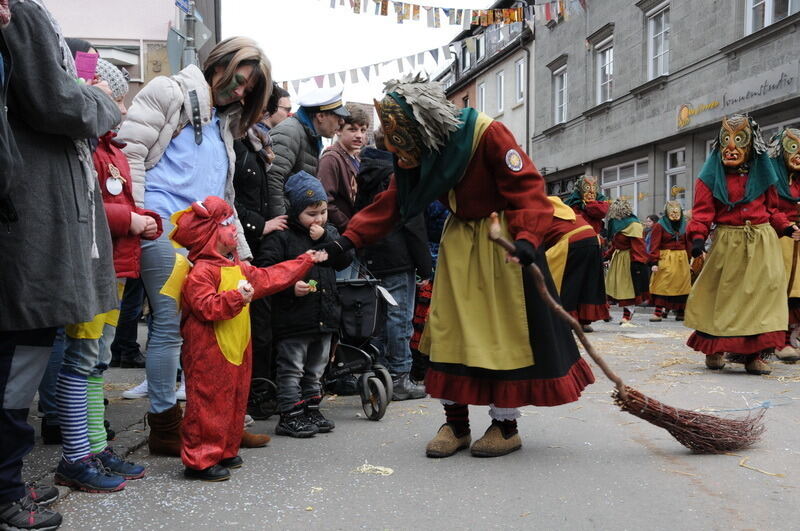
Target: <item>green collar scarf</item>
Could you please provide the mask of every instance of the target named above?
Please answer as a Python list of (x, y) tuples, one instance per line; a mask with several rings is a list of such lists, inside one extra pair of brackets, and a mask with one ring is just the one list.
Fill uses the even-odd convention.
[(679, 222), (679, 226), (676, 231), (675, 227), (673, 223), (666, 214), (659, 219), (659, 223), (665, 231), (666, 231), (674, 237), (679, 237), (685, 234), (686, 230), (686, 219), (682, 211), (681, 216)]
[(621, 231), (625, 229), (630, 225), (635, 222), (639, 222), (639, 219), (635, 215), (631, 215), (622, 219), (610, 219), (608, 223), (608, 227), (609, 239), (613, 239), (616, 234)]
[(711, 191), (714, 198), (726, 205), (730, 209), (737, 205), (750, 203), (765, 192), (771, 185), (776, 185), (778, 181), (773, 164), (766, 153), (757, 154), (751, 158), (746, 187), (745, 196), (735, 203), (731, 202), (728, 195), (725, 168), (721, 161), (720, 153), (718, 146), (712, 152), (707, 159), (698, 177)]
[(793, 203), (797, 203), (800, 202), (800, 198), (792, 196), (790, 189), (788, 172), (783, 160), (783, 156), (779, 156), (778, 158), (771, 158), (770, 161), (772, 162), (777, 178), (777, 183), (776, 185), (779, 196)]
[[(401, 218), (405, 222), (423, 212), (429, 204), (453, 188), (462, 178), (471, 159), (474, 132), (478, 113), (474, 108), (463, 108), (460, 118), (461, 124), (449, 137), (438, 153), (424, 148), (420, 166), (413, 169), (405, 169), (398, 167), (396, 155), (394, 166), (398, 191), (398, 199)], [(410, 107), (398, 96), (390, 94), (400, 105), (404, 112), (413, 119)]]
[[(570, 207), (579, 206), (581, 209), (584, 205), (583, 199), (580, 191), (576, 188), (574, 188), (571, 194), (567, 198), (562, 201)], [(598, 190), (596, 198), (596, 201), (605, 201), (608, 199)]]

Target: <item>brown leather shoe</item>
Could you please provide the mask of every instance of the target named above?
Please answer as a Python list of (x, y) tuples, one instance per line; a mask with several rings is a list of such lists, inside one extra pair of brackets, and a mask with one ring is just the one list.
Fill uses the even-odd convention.
[(767, 375), (772, 372), (769, 363), (765, 360), (760, 357), (761, 356), (757, 354), (749, 357), (749, 359), (745, 365), (745, 369), (748, 374), (759, 375)]
[(522, 445), (519, 433), (515, 433), (507, 438), (504, 437), (500, 426), (493, 424), (487, 430), (484, 435), (472, 445), (471, 450), (472, 455), (476, 457), (496, 457), (505, 455), (520, 449)]
[(800, 360), (800, 353), (793, 347), (787, 344), (783, 349), (775, 351), (775, 354), (778, 359), (783, 362), (792, 364)]
[(266, 446), (271, 440), (270, 436), (265, 434), (253, 434), (243, 430), (240, 446), (244, 448), (258, 448)]
[(426, 445), (426, 456), (430, 458), (442, 458), (451, 456), (463, 449), (468, 448), (471, 442), (471, 436), (469, 432), (460, 437), (456, 437), (453, 427), (449, 424), (445, 423), (440, 428), (435, 437)]
[(720, 370), (724, 368), (726, 363), (725, 364), (724, 353), (718, 353), (711, 355), (706, 355), (705, 360), (705, 364), (708, 369), (713, 370)]
[(650, 323), (651, 322), (660, 322), (664, 319), (662, 317), (657, 315), (654, 315), (649, 318)]
[(150, 427), (150, 432), (148, 436), (148, 447), (151, 454), (180, 457), (182, 445), (181, 436), (182, 410), (180, 405), (176, 403), (172, 408), (160, 413), (147, 413), (147, 422)]

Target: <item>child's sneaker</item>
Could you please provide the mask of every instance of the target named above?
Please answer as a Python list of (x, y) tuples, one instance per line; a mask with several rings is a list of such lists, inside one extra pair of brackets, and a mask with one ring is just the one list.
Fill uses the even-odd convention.
[(319, 433), (326, 433), (332, 431), (335, 427), (334, 421), (326, 418), (320, 411), (320, 406), (321, 398), (314, 399), (311, 399), (306, 402), (305, 409), (305, 414), (308, 420), (317, 427)]
[(96, 455), (96, 456), (107, 470), (114, 474), (130, 480), (143, 478), (145, 474), (145, 467), (122, 459), (115, 453), (111, 447), (108, 447)]
[(131, 389), (127, 390), (122, 393), (122, 397), (126, 399), (131, 399), (146, 398), (148, 395), (148, 386), (146, 379), (138, 385)]
[(115, 492), (124, 489), (126, 482), (124, 478), (107, 472), (101, 462), (94, 456), (90, 456), (71, 463), (62, 457), (55, 473), (55, 483), (91, 493), (102, 493)]
[(290, 411), (281, 413), (279, 422), (276, 427), (276, 434), (289, 436), (297, 438), (306, 438), (311, 437), (320, 431), (318, 427), (309, 420), (302, 405)]
[(12, 502), (0, 504), (0, 528), (4, 529), (35, 530), (55, 530), (61, 525), (62, 519), (61, 515), (57, 512), (37, 504), (31, 500), (27, 495), (22, 498)]

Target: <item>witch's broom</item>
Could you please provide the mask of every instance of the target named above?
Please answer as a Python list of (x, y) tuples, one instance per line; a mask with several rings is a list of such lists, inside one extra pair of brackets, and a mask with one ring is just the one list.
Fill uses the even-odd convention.
[[(621, 378), (610, 369), (602, 358), (594, 349), (584, 333), (581, 326), (548, 292), (542, 272), (534, 263), (526, 267), (533, 277), (535, 286), (540, 296), (554, 313), (569, 324), (590, 356), (603, 372), (617, 386), (612, 395), (616, 403), (623, 410), (667, 430), (682, 444), (696, 453), (721, 453), (738, 450), (756, 443), (765, 429), (762, 420), (765, 410), (742, 419), (728, 419), (676, 408), (661, 403), (648, 397), (637, 390), (625, 385)], [(513, 243), (503, 237), (497, 214), (493, 212), (489, 238), (511, 253), (515, 250)]]

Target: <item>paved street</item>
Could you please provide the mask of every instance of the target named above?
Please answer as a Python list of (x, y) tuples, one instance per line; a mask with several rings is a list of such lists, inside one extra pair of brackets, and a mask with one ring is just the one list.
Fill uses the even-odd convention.
[[(443, 460), (426, 459), (423, 448), (444, 420), (439, 403), (431, 399), (393, 403), (381, 422), (366, 421), (356, 397), (327, 397), (324, 410), (337, 424), (335, 432), (302, 441), (276, 436), (267, 448), (241, 451), (245, 463), (228, 482), (213, 484), (184, 481), (180, 459), (152, 457), (141, 446), (146, 434), (142, 421), (147, 400), (124, 401), (119, 394), (141, 380), (144, 370), (114, 369), (108, 372), (109, 417), (119, 434), (115, 446), (120, 450), (133, 450), (131, 459), (149, 466), (147, 478), (129, 482), (124, 492), (104, 495), (71, 492), (57, 505), (67, 530), (108, 529), (483, 529), (520, 528), (587, 530), (592, 529), (797, 529), (796, 505), (800, 478), (800, 365), (773, 364), (773, 374), (765, 378), (746, 375), (740, 365), (715, 374), (704, 369), (701, 356), (690, 353), (683, 344), (689, 332), (676, 322), (647, 323), (648, 315), (640, 308), (634, 319), (638, 327), (621, 329), (615, 322), (598, 324), (590, 339), (629, 385), (673, 406), (717, 411), (746, 410), (767, 402), (772, 406), (766, 414), (767, 433), (759, 445), (736, 455), (702, 456), (692, 454), (665, 432), (616, 409), (610, 399), (611, 384), (596, 370), (597, 381), (578, 403), (552, 408), (525, 408), (519, 426), (523, 441), (523, 450), (499, 459), (477, 459), (464, 452)], [(50, 481), (59, 449), (38, 445), (29, 460), (25, 476)], [(481, 435), (490, 422), (485, 407), (472, 407), (471, 418), (474, 439)], [(384, 476), (355, 471), (365, 463), (392, 468), (393, 474)], [(273, 434), (275, 418), (255, 424), (254, 430)], [(655, 337), (636, 337), (641, 334), (659, 334)]]

